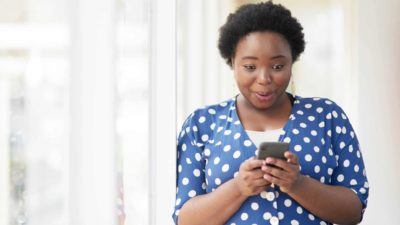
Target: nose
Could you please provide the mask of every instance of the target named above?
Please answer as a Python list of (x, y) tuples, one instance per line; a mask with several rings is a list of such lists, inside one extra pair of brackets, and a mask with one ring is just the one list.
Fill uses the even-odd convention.
[(260, 72), (257, 77), (257, 82), (261, 85), (266, 85), (271, 83), (272, 82), (272, 78), (270, 72), (269, 74), (268, 70), (260, 70)]

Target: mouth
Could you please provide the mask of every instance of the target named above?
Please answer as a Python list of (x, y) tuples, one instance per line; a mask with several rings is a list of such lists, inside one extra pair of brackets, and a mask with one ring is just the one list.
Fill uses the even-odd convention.
[(255, 92), (256, 97), (261, 101), (267, 101), (271, 99), (274, 93), (272, 92)]

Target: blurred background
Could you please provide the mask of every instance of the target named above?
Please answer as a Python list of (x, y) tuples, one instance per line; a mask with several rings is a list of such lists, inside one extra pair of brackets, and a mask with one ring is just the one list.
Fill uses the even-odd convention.
[[(224, 100), (238, 94), (231, 70), (220, 57), (217, 48), (218, 30), (229, 14), (242, 4), (260, 1), (228, 0), (174, 0), (0, 0), (0, 225), (56, 225), (101, 224), (152, 225), (171, 224), (175, 190), (175, 135), (185, 118), (196, 108)], [(397, 97), (400, 83), (400, 48), (397, 43), (400, 38), (400, 0), (324, 0), (318, 1), (274, 0), (289, 8), (304, 27), (306, 50), (294, 67), (289, 91), (297, 95), (327, 97), (337, 102), (348, 114), (360, 141), (371, 189), (368, 207), (362, 224), (399, 224), (400, 178), (399, 171), (400, 147), (400, 101)]]

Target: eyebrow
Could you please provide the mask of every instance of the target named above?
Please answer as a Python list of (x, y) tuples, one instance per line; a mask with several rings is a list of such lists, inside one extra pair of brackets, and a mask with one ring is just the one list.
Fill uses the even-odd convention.
[[(258, 58), (259, 57), (251, 56), (246, 56), (242, 57), (242, 60), (249, 59), (257, 60)], [(277, 55), (270, 58), (270, 59), (285, 58), (285, 56), (283, 55)]]

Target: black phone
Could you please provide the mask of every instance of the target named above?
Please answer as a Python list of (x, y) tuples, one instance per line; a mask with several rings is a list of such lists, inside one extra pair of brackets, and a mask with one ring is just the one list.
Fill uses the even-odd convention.
[(279, 142), (261, 142), (259, 146), (257, 155), (257, 159), (261, 159), (264, 160), (269, 157), (271, 157), (284, 160), (286, 161), (287, 160), (284, 156), (284, 152), (289, 151), (289, 143)]

